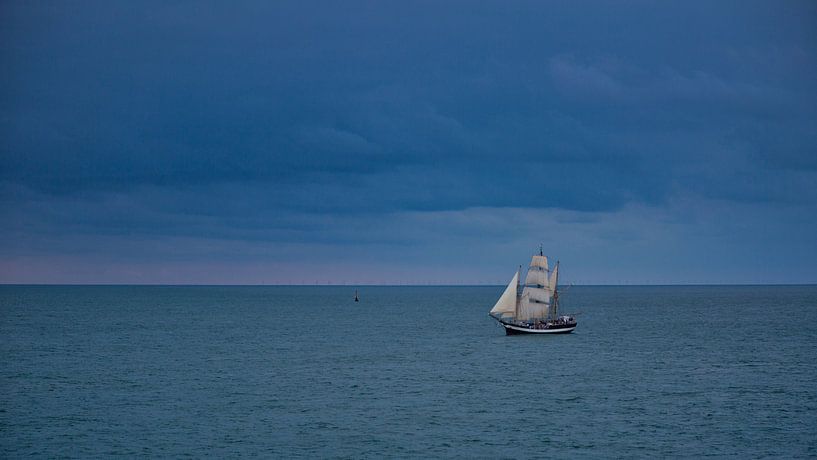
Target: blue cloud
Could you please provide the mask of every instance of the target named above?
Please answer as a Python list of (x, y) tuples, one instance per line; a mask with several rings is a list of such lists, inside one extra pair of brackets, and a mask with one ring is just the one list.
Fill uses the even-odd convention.
[(4, 249), (20, 255), (44, 245), (36, 235), (56, 241), (49, 251), (60, 252), (58, 234), (164, 236), (256, 241), (332, 241), (352, 245), (434, 240), (429, 233), (389, 238), (370, 229), (358, 229), (347, 217), (393, 225), (402, 213), (442, 213), (478, 209), (521, 209), (611, 214), (642, 205), (662, 212), (681, 200), (724, 201), (736, 204), (817, 206), (814, 184), (817, 173), (817, 55), (814, 24), (817, 14), (811, 4), (770, 5), (764, 2), (708, 5), (634, 3), (625, 5), (543, 5), (536, 2), (413, 4), (368, 2), (340, 5), (248, 2), (237, 6), (194, 3), (127, 5), (100, 2), (81, 5), (4, 4), (0, 32), (0, 178), (4, 236), (20, 243)]

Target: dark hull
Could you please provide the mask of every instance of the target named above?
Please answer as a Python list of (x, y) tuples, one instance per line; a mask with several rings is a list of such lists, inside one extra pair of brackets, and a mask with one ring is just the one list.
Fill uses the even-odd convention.
[(505, 329), (506, 335), (541, 334), (565, 334), (570, 333), (577, 327), (577, 323), (575, 321), (563, 322), (556, 324), (540, 325), (537, 327), (527, 324), (511, 323), (495, 318), (503, 327)]
[(526, 330), (522, 328), (517, 329), (515, 328), (509, 327), (503, 324), (507, 336), (508, 335), (514, 335), (547, 334), (566, 334), (570, 333), (575, 329), (576, 325), (571, 326), (562, 328), (538, 329), (532, 329)]

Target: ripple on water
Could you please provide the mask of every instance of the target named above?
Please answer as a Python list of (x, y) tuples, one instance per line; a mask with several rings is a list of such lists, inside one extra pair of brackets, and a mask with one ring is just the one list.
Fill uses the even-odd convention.
[[(698, 457), (703, 455), (801, 457), (817, 455), (817, 374), (812, 355), (817, 336), (817, 287), (573, 287), (564, 304), (584, 311), (575, 334), (557, 337), (507, 337), (486, 314), (502, 287), (359, 287), (365, 301), (352, 305), (345, 287), (1, 287), (0, 292), (0, 383), (0, 456), (79, 457), (136, 456), (475, 457), (510, 458), (563, 456)], [(757, 327), (773, 308), (798, 319), (785, 335)], [(712, 319), (709, 330), (694, 320), (703, 317)]]

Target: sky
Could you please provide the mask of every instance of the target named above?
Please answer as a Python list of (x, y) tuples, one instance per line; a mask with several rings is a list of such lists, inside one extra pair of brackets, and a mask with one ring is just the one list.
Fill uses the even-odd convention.
[(106, 0), (75, 2), (0, 2), (0, 283), (297, 284), (505, 284), (539, 247), (561, 266), (561, 282), (582, 284), (817, 283), (817, 3), (812, 1), (544, 2), (487, 1), (255, 2), (131, 2)]

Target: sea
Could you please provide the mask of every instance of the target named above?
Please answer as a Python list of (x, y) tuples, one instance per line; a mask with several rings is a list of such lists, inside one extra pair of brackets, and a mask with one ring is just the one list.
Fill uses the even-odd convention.
[(817, 456), (817, 286), (573, 286), (564, 293), (562, 311), (578, 313), (578, 327), (571, 335), (509, 336), (487, 315), (504, 286), (396, 286), (6, 286), (0, 287), (0, 458), (196, 457), (333, 458), (659, 458), (671, 457), (800, 458)]

